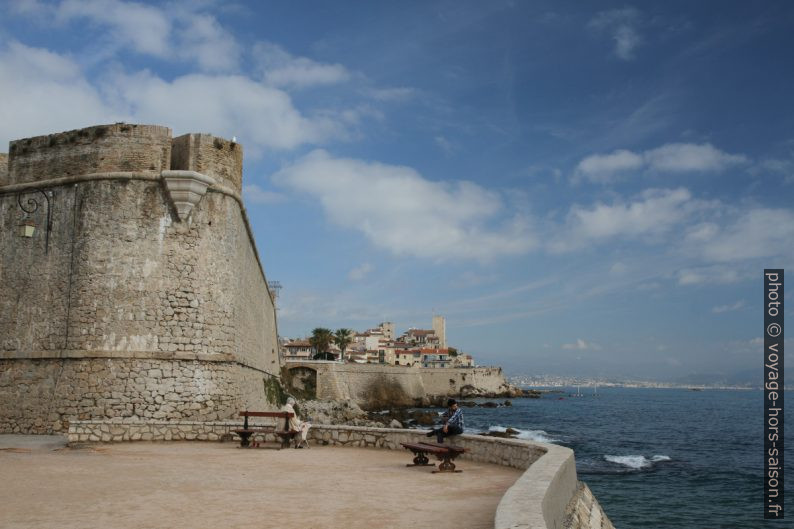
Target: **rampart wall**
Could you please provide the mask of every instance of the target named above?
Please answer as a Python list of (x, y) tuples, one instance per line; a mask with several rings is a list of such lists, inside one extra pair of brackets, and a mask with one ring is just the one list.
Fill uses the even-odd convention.
[[(181, 136), (172, 142), (170, 128), (155, 126), (114, 124), (11, 142), (6, 174), (0, 172), (0, 293), (0, 403), (0, 432), (41, 433), (66, 429), (69, 420), (114, 417), (216, 419), (230, 417), (243, 407), (267, 408), (263, 382), (279, 373), (275, 311), (241, 200), (242, 148), (238, 144), (203, 134)], [(178, 197), (189, 196), (193, 209), (177, 211)], [(20, 236), (20, 225), (35, 224), (33, 237)], [(189, 184), (184, 193), (172, 183), (178, 177)]]
[(287, 362), (286, 367), (288, 372), (295, 370), (303, 371), (312, 370), (316, 372), (316, 397), (320, 399), (341, 400), (353, 400), (363, 407), (372, 409), (384, 406), (415, 405), (436, 396), (490, 396), (509, 395), (512, 388), (505, 381), (501, 368), (494, 367), (472, 368), (419, 368), (372, 364), (306, 363)]

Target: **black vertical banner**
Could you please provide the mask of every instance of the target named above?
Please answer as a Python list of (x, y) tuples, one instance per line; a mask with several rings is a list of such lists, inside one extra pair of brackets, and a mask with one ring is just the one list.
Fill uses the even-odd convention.
[(765, 464), (764, 487), (764, 519), (784, 519), (784, 513), (784, 293), (784, 269), (764, 269), (764, 276), (764, 456)]

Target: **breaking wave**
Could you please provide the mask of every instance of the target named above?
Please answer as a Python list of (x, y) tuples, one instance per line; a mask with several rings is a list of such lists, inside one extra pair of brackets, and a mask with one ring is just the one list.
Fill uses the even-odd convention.
[[(523, 430), (515, 428), (510, 428), (516, 432), (515, 437), (519, 439), (531, 440), (531, 441), (547, 443), (555, 443), (560, 442), (560, 440), (552, 437), (544, 430)], [(488, 431), (497, 432), (506, 432), (507, 428), (502, 426), (490, 426)]]
[(672, 460), (669, 456), (663, 455), (654, 455), (649, 459), (642, 455), (627, 455), (623, 456), (611, 455), (605, 455), (604, 459), (609, 462), (624, 466), (636, 470), (643, 469), (652, 467), (656, 463)]

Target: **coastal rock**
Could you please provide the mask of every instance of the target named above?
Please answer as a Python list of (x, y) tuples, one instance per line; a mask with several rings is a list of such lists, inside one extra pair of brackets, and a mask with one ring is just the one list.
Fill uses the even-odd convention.
[[(365, 426), (372, 425), (372, 421), (367, 420), (367, 413), (360, 408), (356, 403), (349, 401), (332, 401), (310, 400), (300, 402), (297, 411), (300, 416), (304, 418), (309, 418), (313, 422), (317, 424), (352, 424)], [(362, 421), (367, 424), (356, 424), (356, 421)]]
[(480, 435), (495, 437), (502, 438), (516, 438), (519, 431), (508, 427), (505, 431), (493, 431), (481, 432)]

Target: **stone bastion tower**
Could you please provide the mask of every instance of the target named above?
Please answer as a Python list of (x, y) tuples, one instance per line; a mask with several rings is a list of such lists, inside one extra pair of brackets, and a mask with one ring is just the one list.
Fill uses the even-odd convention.
[(275, 309), (241, 198), (243, 152), (239, 144), (205, 134), (189, 134), (174, 138), (167, 127), (119, 123), (12, 141), (7, 155), (0, 153), (0, 432), (45, 433), (66, 431), (70, 420), (125, 418), (145, 420), (185, 420), (208, 421), (233, 417), (241, 408), (268, 409), (267, 390), (280, 371)]

